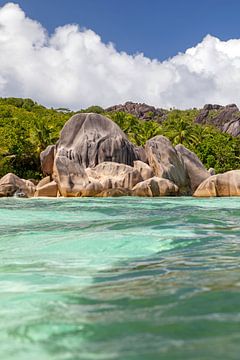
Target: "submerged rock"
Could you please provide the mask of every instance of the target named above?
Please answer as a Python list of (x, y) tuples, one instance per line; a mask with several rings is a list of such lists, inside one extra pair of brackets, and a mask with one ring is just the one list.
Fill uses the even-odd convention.
[(229, 196), (240, 196), (240, 170), (233, 170), (225, 173), (211, 176), (200, 184), (194, 194), (195, 197), (206, 197)]
[(12, 173), (9, 173), (0, 179), (0, 197), (7, 197), (14, 196), (16, 193), (16, 196), (21, 197), (30, 197), (34, 196), (35, 188), (35, 186), (31, 181), (22, 179)]

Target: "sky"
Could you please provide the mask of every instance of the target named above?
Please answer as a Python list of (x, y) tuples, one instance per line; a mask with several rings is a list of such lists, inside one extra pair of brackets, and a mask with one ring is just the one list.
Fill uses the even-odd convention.
[(239, 23), (240, 1), (236, 0), (167, 0), (50, 0), (20, 0), (12, 2), (0, 0), (0, 96), (30, 97), (46, 106), (55, 107), (66, 107), (77, 109), (96, 104), (104, 107), (128, 101), (145, 102), (154, 106), (167, 108), (172, 107), (181, 108), (200, 107), (207, 103), (217, 103), (221, 104), (234, 103), (240, 104), (240, 28)]

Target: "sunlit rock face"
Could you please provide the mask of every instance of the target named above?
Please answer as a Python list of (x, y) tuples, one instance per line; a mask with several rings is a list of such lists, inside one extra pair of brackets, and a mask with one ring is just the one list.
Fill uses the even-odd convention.
[(181, 144), (178, 144), (175, 148), (180, 156), (181, 156), (184, 162), (188, 175), (190, 183), (191, 191), (193, 193), (199, 185), (201, 183), (206, 179), (211, 176), (211, 175), (204, 166), (200, 160), (195, 153), (192, 152)]
[(167, 179), (171, 181), (178, 186), (181, 195), (188, 195), (191, 193), (191, 189), (189, 177), (183, 160), (181, 156), (166, 137), (159, 135), (147, 141), (145, 147), (146, 152), (149, 164), (153, 170), (155, 176)]
[(7, 197), (17, 195), (15, 196), (24, 197), (30, 197), (34, 196), (35, 188), (35, 186), (31, 181), (22, 179), (12, 173), (8, 173), (0, 179), (0, 197)]
[(198, 187), (194, 194), (195, 197), (206, 197), (229, 196), (240, 196), (240, 170), (233, 170), (222, 174), (214, 175), (208, 178), (203, 182)]
[(77, 162), (85, 168), (95, 166), (103, 162), (110, 161), (133, 166), (133, 161), (139, 159), (134, 147), (120, 128), (111, 120), (101, 115), (92, 113), (84, 113), (75, 115), (66, 123), (61, 132), (60, 138), (56, 148), (56, 153), (55, 158), (59, 156), (64, 156), (71, 160)]

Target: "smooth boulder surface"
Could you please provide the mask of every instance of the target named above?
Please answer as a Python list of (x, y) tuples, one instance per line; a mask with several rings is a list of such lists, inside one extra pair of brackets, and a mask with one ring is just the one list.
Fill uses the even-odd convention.
[(23, 197), (30, 197), (34, 196), (35, 188), (35, 186), (31, 181), (22, 179), (12, 173), (8, 173), (0, 179), (0, 197), (10, 197), (15, 195)]
[(121, 129), (111, 120), (101, 115), (92, 113), (83, 113), (75, 115), (69, 119), (62, 129), (59, 141), (56, 146), (56, 157), (63, 156), (81, 165), (85, 168), (90, 167), (94, 167), (102, 162), (109, 161), (126, 164), (132, 166), (134, 161), (138, 159), (138, 155), (133, 144), (128, 139)]
[(61, 195), (65, 197), (70, 197), (81, 196), (82, 190), (89, 184), (89, 180), (84, 168), (77, 162), (68, 158), (64, 156), (56, 156), (54, 164), (54, 179), (58, 185), (59, 190)]
[(90, 179), (94, 179), (99, 181), (102, 185), (104, 190), (115, 188), (124, 188), (131, 189), (139, 182), (143, 180), (138, 170), (132, 167), (127, 165), (114, 162), (103, 162), (95, 167), (86, 169), (86, 172), (89, 178)]
[(190, 181), (190, 185), (192, 193), (196, 190), (199, 185), (211, 175), (204, 166), (200, 160), (195, 153), (192, 152), (181, 144), (174, 146), (178, 153), (182, 158), (184, 162), (187, 173)]
[(174, 183), (167, 179), (157, 177), (153, 177), (149, 179), (148, 179), (137, 184), (132, 190), (133, 197), (134, 196), (156, 197), (159, 196), (174, 196), (178, 195), (179, 190), (177, 186)]
[(134, 162), (134, 169), (138, 170), (143, 180), (146, 180), (154, 176), (152, 168), (147, 164), (146, 163), (139, 160), (135, 161)]
[(51, 181), (41, 186), (37, 186), (36, 191), (34, 195), (36, 197), (57, 197), (58, 190), (58, 186), (56, 182), (55, 181)]
[(124, 188), (114, 188), (106, 190), (105, 190), (98, 194), (97, 197), (118, 197), (127, 196), (131, 196), (132, 194), (131, 190)]
[(54, 159), (55, 151), (55, 145), (49, 145), (45, 150), (41, 152), (40, 157), (41, 166), (42, 170), (45, 175), (51, 175), (53, 172)]
[(153, 170), (155, 176), (161, 178), (165, 178), (171, 181), (178, 186), (181, 195), (189, 195), (191, 192), (190, 182), (183, 159), (182, 158), (171, 144), (170, 140), (163, 136), (159, 135), (147, 141), (145, 147), (146, 152), (149, 164)]
[(195, 197), (218, 197), (225, 196), (240, 196), (240, 170), (233, 170), (222, 174), (214, 175), (210, 177), (200, 184), (194, 194)]

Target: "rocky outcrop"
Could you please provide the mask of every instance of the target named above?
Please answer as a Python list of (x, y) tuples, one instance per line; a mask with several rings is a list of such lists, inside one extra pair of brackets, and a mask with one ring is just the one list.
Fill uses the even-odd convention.
[(134, 161), (134, 169), (136, 169), (140, 174), (143, 180), (146, 180), (154, 176), (152, 168), (149, 165), (144, 162), (137, 160), (138, 161)]
[(113, 162), (103, 162), (95, 167), (86, 169), (86, 173), (92, 182), (92, 179), (99, 181), (103, 187), (104, 191), (112, 188), (120, 188), (131, 189), (139, 182), (143, 180), (142, 176), (138, 170), (130, 166)]
[(57, 197), (58, 191), (58, 186), (56, 182), (55, 181), (51, 181), (41, 186), (38, 185), (36, 189), (36, 191), (34, 195), (36, 197)]
[(98, 194), (97, 197), (118, 197), (127, 196), (131, 196), (132, 194), (131, 190), (124, 188), (115, 188), (111, 189), (105, 190)]
[(238, 107), (234, 104), (232, 104), (225, 106), (206, 104), (200, 113), (195, 120), (196, 123), (203, 125), (207, 124), (212, 125), (216, 127), (221, 131), (225, 132), (233, 136), (240, 136), (240, 113)]
[(201, 183), (210, 176), (210, 174), (199, 159), (196, 154), (192, 152), (181, 144), (178, 144), (175, 148), (180, 156), (181, 156), (184, 162), (187, 173), (189, 178), (191, 190), (191, 193), (193, 193), (199, 185)]
[(167, 179), (171, 181), (178, 186), (181, 195), (189, 195), (191, 192), (190, 182), (185, 166), (184, 162), (182, 158), (172, 145), (170, 141), (164, 136), (159, 135), (147, 141), (145, 148), (149, 164), (153, 170), (155, 176)]
[(125, 104), (121, 104), (112, 106), (106, 109), (105, 110), (105, 111), (110, 112), (125, 112), (129, 114), (133, 115), (142, 120), (148, 121), (149, 120), (154, 120), (160, 123), (166, 119), (166, 116), (168, 112), (167, 110), (160, 109), (153, 106), (150, 106), (144, 103), (143, 103), (126, 102)]
[(154, 197), (161, 196), (173, 196), (178, 195), (178, 191), (179, 191), (178, 187), (172, 182), (167, 179), (165, 179), (157, 177), (153, 177), (149, 179), (148, 179), (137, 184), (132, 190), (133, 197), (134, 196)]
[(84, 168), (76, 161), (72, 160), (65, 156), (56, 156), (54, 163), (54, 179), (58, 185), (59, 190), (61, 195), (65, 197), (70, 197), (81, 196), (82, 191), (86, 186), (90, 182)]
[(40, 157), (41, 166), (42, 170), (45, 175), (51, 175), (53, 172), (54, 159), (55, 151), (55, 145), (49, 145), (45, 150), (41, 152)]
[(35, 186), (31, 181), (22, 179), (12, 173), (9, 173), (0, 179), (0, 197), (8, 197), (16, 195), (16, 196), (23, 197), (30, 197), (34, 196), (35, 188)]
[(106, 161), (112, 161), (133, 166), (133, 161), (138, 160), (138, 156), (134, 147), (120, 128), (111, 120), (99, 114), (87, 113), (83, 113), (75, 115), (67, 121), (62, 130), (60, 136), (60, 138), (56, 146), (56, 152), (55, 159), (59, 156), (65, 157), (77, 163), (85, 168), (90, 167), (94, 167), (99, 164)]
[(240, 170), (233, 170), (222, 174), (214, 175), (210, 177), (201, 183), (197, 189), (194, 194), (195, 197), (206, 197), (229, 196), (240, 196)]

